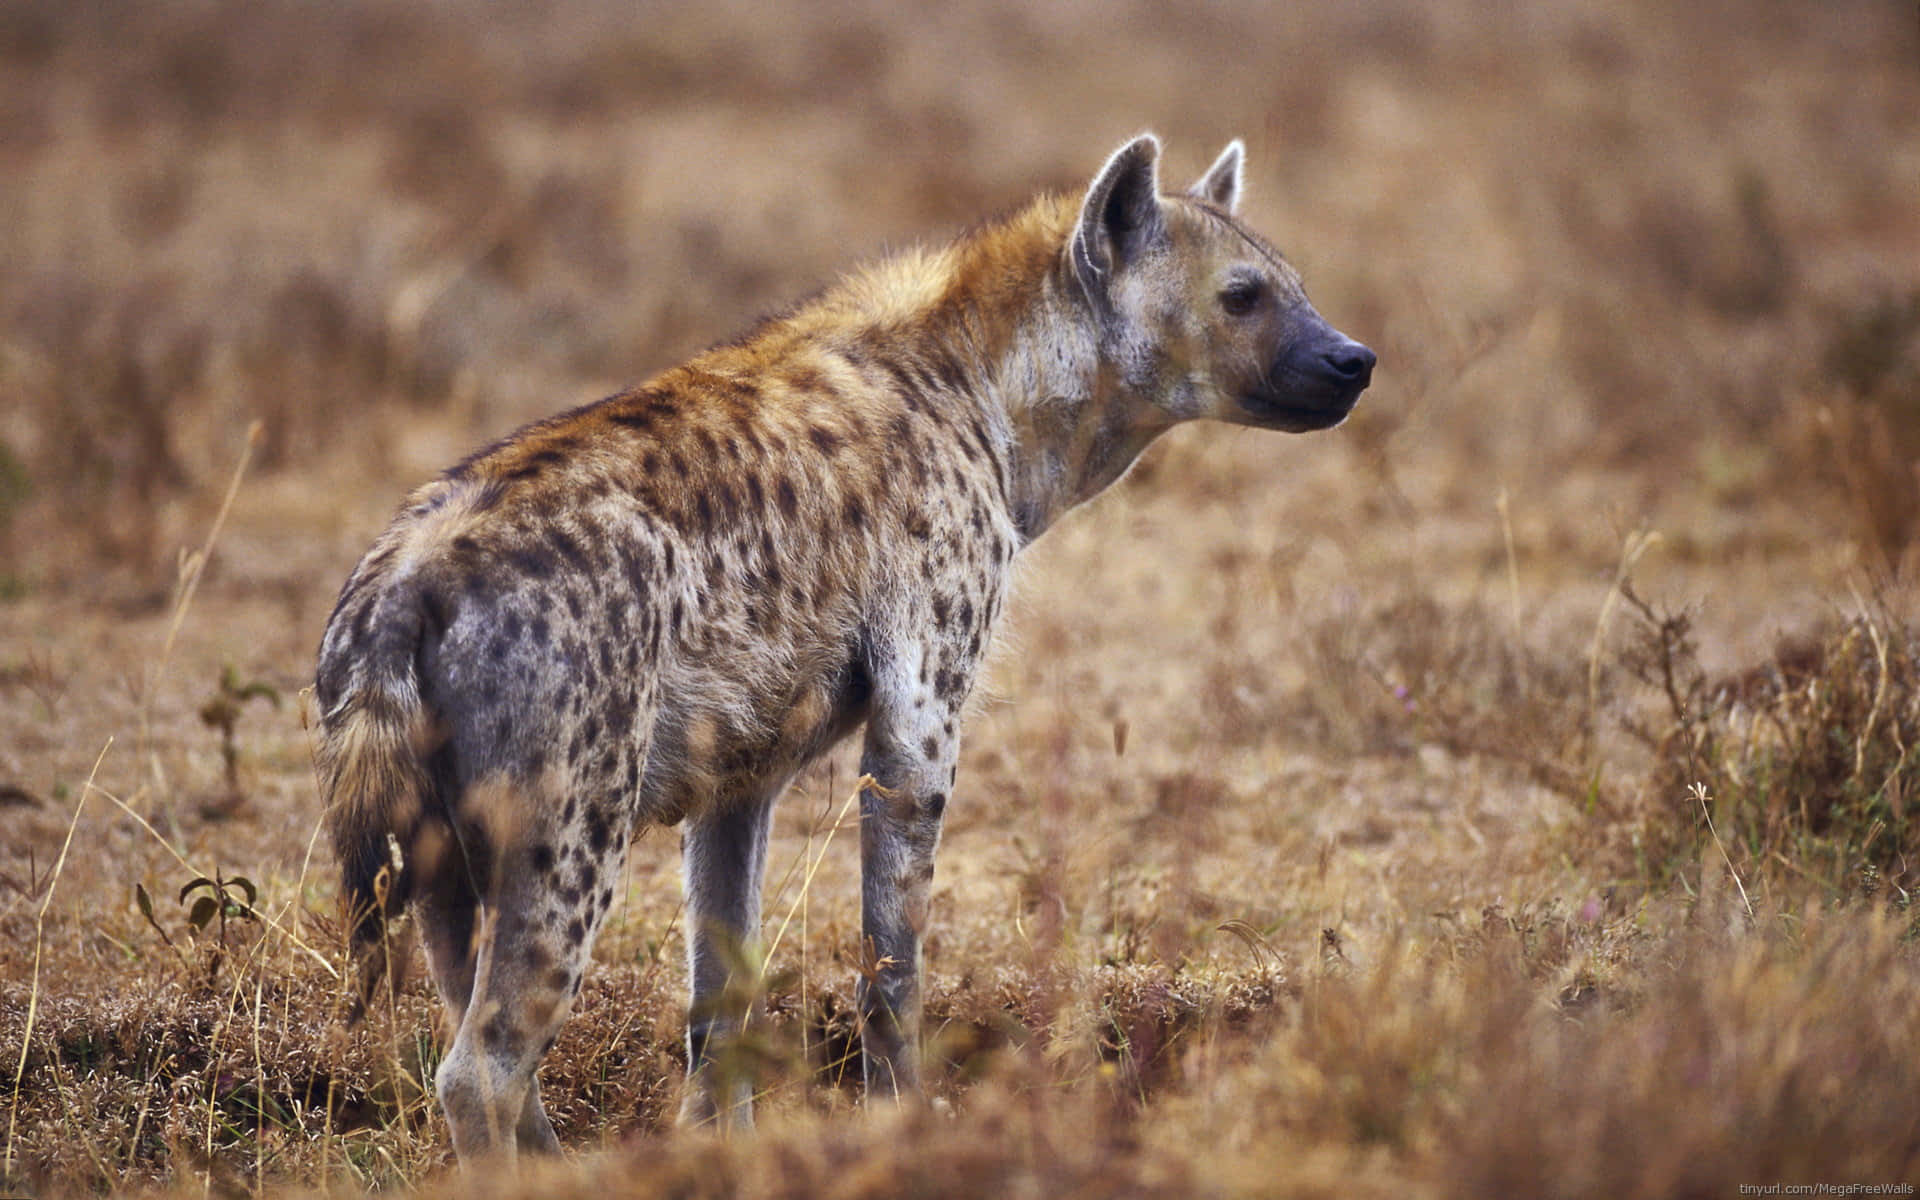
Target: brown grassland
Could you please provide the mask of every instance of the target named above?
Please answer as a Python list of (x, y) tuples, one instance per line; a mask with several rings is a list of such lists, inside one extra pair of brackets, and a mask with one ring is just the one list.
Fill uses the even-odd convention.
[[(1920, 512), (1920, 17), (1911, 0), (1273, 5), (1036, 2), (778, 9), (754, 3), (7, 0), (0, 11), (0, 1195), (346, 1193), (400, 1185), (442, 1194), (640, 1197), (1737, 1196), (1739, 1184), (1920, 1184)], [(1381, 353), (1374, 387), (1342, 430), (1298, 438), (1196, 426), (1163, 439), (1123, 484), (1039, 542), (970, 729), (939, 866), (927, 963), (931, 1108), (869, 1112), (848, 1069), (858, 904), (849, 753), (801, 778), (775, 823), (761, 1015), (732, 1063), (760, 1086), (760, 1131), (732, 1141), (673, 1129), (683, 1023), (676, 836), (645, 833), (577, 1011), (542, 1075), (568, 1157), (513, 1177), (460, 1178), (424, 1081), (440, 1053), (435, 999), (418, 968), (395, 1005), (345, 1028), (333, 865), (318, 843), (305, 685), (335, 589), (407, 489), (517, 423), (640, 379), (889, 247), (949, 235), (1043, 186), (1076, 187), (1126, 135), (1157, 129), (1175, 174), (1197, 173), (1230, 136), (1249, 141), (1249, 218), (1291, 254), (1328, 319)]]

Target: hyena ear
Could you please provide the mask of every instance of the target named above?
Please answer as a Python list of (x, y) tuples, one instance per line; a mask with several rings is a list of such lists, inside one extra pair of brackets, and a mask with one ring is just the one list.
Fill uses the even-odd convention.
[(1143, 134), (1115, 151), (1089, 186), (1073, 238), (1072, 257), (1075, 273), (1091, 301), (1099, 308), (1106, 305), (1107, 280), (1113, 270), (1163, 231), (1158, 198), (1157, 165), (1161, 144), (1152, 134)]
[(1209, 169), (1188, 190), (1189, 195), (1232, 214), (1236, 212), (1242, 192), (1242, 172), (1245, 152), (1242, 140), (1236, 139), (1228, 144)]

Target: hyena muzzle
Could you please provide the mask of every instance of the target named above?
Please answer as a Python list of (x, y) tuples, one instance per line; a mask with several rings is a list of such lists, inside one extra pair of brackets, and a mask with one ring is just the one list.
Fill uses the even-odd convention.
[(1331, 328), (1306, 301), (1296, 271), (1236, 217), (1244, 155), (1235, 141), (1186, 193), (1159, 193), (1159, 143), (1149, 134), (1120, 147), (1081, 195), (1046, 197), (943, 248), (890, 259), (640, 387), (522, 429), (417, 490), (346, 581), (319, 650), (320, 774), (364, 996), (386, 969), (386, 921), (410, 906), (455, 1033), (435, 1080), (459, 1157), (557, 1148), (535, 1075), (572, 1005), (638, 823), (682, 823), (691, 988), (685, 1120), (749, 1121), (750, 1097), (724, 1050), (749, 1013), (751, 990), (728, 978), (757, 933), (771, 807), (795, 772), (863, 725), (861, 820), (863, 967), (858, 992), (868, 1094), (917, 1091), (918, 967), (936, 844), (955, 779), (960, 718), (1004, 601), (1012, 559), (1065, 511), (1113, 483), (1160, 432), (1196, 417), (1296, 432), (1338, 425), (1370, 382), (1375, 354)]

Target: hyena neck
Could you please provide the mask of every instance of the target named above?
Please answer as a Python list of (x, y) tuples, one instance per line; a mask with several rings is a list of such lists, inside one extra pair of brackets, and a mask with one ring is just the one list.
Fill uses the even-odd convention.
[(888, 332), (913, 344), (916, 359), (956, 354), (963, 367), (962, 398), (977, 406), (1001, 453), (1008, 480), (1012, 519), (1027, 543), (1038, 537), (1064, 512), (1094, 496), (1121, 477), (1151, 441), (1173, 424), (1164, 412), (1131, 396), (1119, 384), (1119, 372), (1103, 358), (1096, 319), (1078, 290), (1066, 249), (1078, 210), (1079, 197), (1045, 197), (1008, 221), (971, 235), (941, 252), (934, 275), (944, 285), (917, 298), (915, 320), (888, 320)]
[(1118, 373), (1100, 353), (1098, 334), (1090, 315), (1074, 296), (1063, 291), (1053, 301), (1057, 311), (1023, 327), (1007, 360), (1009, 385), (996, 392), (1011, 432), (1010, 467), (1015, 524), (1028, 543), (1039, 537), (1065, 512), (1095, 496), (1122, 477), (1151, 442), (1173, 425), (1164, 412), (1141, 402), (1118, 384)]

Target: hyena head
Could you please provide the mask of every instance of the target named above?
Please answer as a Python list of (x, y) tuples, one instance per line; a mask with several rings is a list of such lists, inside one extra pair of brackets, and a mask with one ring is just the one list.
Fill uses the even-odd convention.
[(1235, 140), (1185, 195), (1161, 196), (1157, 181), (1158, 141), (1149, 134), (1126, 144), (1110, 158), (1086, 193), (1072, 243), (1072, 265), (1099, 328), (1102, 355), (1135, 401), (1158, 408), (1172, 422), (1202, 417), (1295, 433), (1332, 427), (1344, 420), (1369, 382), (1377, 358), (1371, 350), (1331, 327), (1306, 299), (1298, 273), (1269, 244), (1233, 216), (1240, 196), (1243, 149)]

